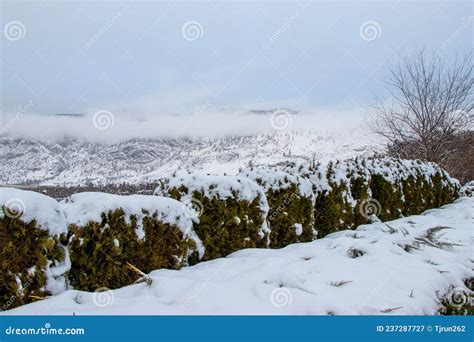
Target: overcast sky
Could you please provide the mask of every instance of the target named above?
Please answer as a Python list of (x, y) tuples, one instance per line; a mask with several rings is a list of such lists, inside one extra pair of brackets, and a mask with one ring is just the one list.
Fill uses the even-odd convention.
[(192, 112), (201, 106), (216, 108), (238, 107), (265, 108), (281, 106), (300, 108), (349, 108), (370, 102), (381, 93), (387, 65), (396, 61), (399, 53), (408, 53), (420, 48), (436, 51), (449, 61), (457, 53), (464, 53), (472, 49), (472, 33), (473, 15), (471, 2), (348, 2), (241, 2), (226, 3), (214, 1), (197, 3), (177, 1), (171, 2), (118, 2), (90, 1), (84, 2), (38, 1), (34, 2), (2, 1), (1, 73), (1, 112), (15, 112), (29, 103), (28, 111), (44, 114), (89, 112), (93, 109), (119, 108), (133, 116), (145, 112), (149, 115)]

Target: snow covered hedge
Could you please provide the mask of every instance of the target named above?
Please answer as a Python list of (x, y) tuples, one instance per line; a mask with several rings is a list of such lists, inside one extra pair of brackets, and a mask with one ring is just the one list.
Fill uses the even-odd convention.
[(5, 310), (22, 305), (51, 294), (58, 294), (66, 289), (65, 273), (69, 267), (69, 263), (67, 251), (63, 245), (66, 241), (67, 225), (64, 215), (55, 200), (39, 193), (8, 188), (0, 188), (0, 279), (0, 312)]
[(325, 238), (302, 244), (294, 244), (281, 249), (248, 249), (236, 252), (225, 258), (199, 264), (179, 271), (169, 270), (155, 270), (150, 275), (153, 281), (151, 286), (135, 285), (109, 292), (107, 306), (97, 306), (96, 294), (74, 290), (70, 290), (46, 300), (24, 306), (7, 313), (13, 315), (49, 314), (69, 315), (73, 312), (80, 315), (292, 315), (437, 315), (446, 300), (456, 307), (447, 312), (443, 307), (441, 313), (474, 314), (461, 307), (472, 299), (474, 282), (466, 280), (474, 277), (472, 266), (474, 207), (474, 198), (464, 197), (440, 209), (429, 210), (423, 214), (399, 219), (385, 223), (378, 222), (360, 226), (356, 229), (336, 232)]
[(461, 194), (459, 184), (435, 164), (384, 158), (358, 158), (324, 164), (297, 165), (293, 164), (254, 168), (240, 172), (238, 176), (216, 176), (182, 173), (162, 179), (153, 196), (134, 195), (122, 196), (100, 193), (81, 193), (73, 195), (61, 203), (41, 194), (8, 188), (0, 188), (0, 234), (2, 241), (1, 252), (0, 295), (2, 307), (8, 308), (28, 302), (35, 298), (60, 292), (66, 287), (65, 277), (75, 289), (94, 291), (100, 287), (117, 288), (134, 283), (140, 276), (131, 265), (146, 273), (162, 268), (175, 269), (204, 260), (220, 258), (245, 248), (279, 248), (298, 242), (307, 242), (339, 230), (352, 229), (373, 220), (385, 221), (419, 213), (451, 202)]
[[(290, 164), (271, 167), (258, 167), (240, 171), (239, 176), (216, 176), (182, 173), (165, 178), (155, 193), (164, 196), (170, 196), (197, 208), (194, 226), (195, 231), (204, 242), (206, 249), (204, 260), (222, 257), (242, 248), (255, 247), (280, 248), (296, 242), (307, 242), (339, 230), (350, 229), (377, 219), (384, 221), (419, 213), (451, 202), (460, 196), (460, 184), (435, 164), (381, 157), (357, 158), (314, 165), (302, 165)], [(262, 238), (268, 234), (268, 240)]]
[(180, 173), (161, 180), (161, 186), (155, 190), (155, 195), (169, 196), (182, 202), (189, 207), (189, 215), (194, 221), (194, 230), (203, 242), (205, 249), (203, 260), (209, 260), (225, 256), (240, 249), (258, 247), (267, 247), (269, 230), (266, 221), (268, 213), (268, 203), (264, 192), (258, 184), (248, 178), (232, 176), (212, 176), (201, 174), (194, 174)]
[(101, 287), (116, 288), (131, 284), (141, 277), (127, 263), (146, 273), (162, 268), (177, 269), (188, 264), (188, 260), (192, 255), (196, 260), (203, 256), (203, 248), (200, 240), (193, 232), (191, 219), (187, 218), (185, 208), (181, 203), (170, 198), (138, 195), (123, 196), (101, 193), (80, 193), (71, 196), (60, 204), (66, 215), (70, 231), (69, 247), (72, 265), (69, 274), (69, 280), (72, 286), (78, 289), (93, 291)]
[(253, 170), (241, 171), (240, 175), (255, 181), (262, 187), (266, 195), (270, 209), (267, 218), (268, 225), (270, 229), (270, 233), (269, 248), (280, 248), (293, 243), (302, 242), (309, 242), (316, 238), (317, 233), (314, 229), (314, 196), (311, 182), (306, 178), (279, 170), (277, 168), (269, 169), (258, 168)]
[(361, 224), (367, 223), (376, 218), (383, 221), (420, 213), (427, 209), (439, 207), (452, 201), (460, 196), (460, 185), (436, 164), (390, 158), (375, 158), (357, 158), (307, 166), (303, 168), (291, 164), (283, 168), (286, 172), (294, 173), (296, 172), (312, 181), (315, 199), (315, 223), (314, 228), (320, 237), (339, 230), (354, 228)]

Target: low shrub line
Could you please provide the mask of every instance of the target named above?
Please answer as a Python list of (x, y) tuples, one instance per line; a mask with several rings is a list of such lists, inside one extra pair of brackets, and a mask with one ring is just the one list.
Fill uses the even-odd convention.
[(123, 196), (101, 193), (81, 193), (73, 195), (60, 202), (38, 193), (9, 188), (0, 188), (0, 235), (2, 239), (0, 277), (0, 310), (6, 310), (62, 291), (69, 286), (81, 290), (93, 291), (99, 288), (116, 288), (131, 284), (141, 277), (136, 270), (148, 273), (154, 269), (167, 268), (176, 269), (202, 261), (223, 257), (242, 248), (280, 248), (293, 243), (310, 241), (338, 230), (349, 229), (379, 219), (383, 221), (420, 213), (425, 210), (449, 203), (460, 195), (460, 185), (435, 164), (384, 158), (356, 158), (322, 164), (310, 163), (306, 165), (289, 164), (263, 168), (253, 167), (240, 171), (237, 176), (214, 176), (184, 172), (161, 179), (154, 196), (137, 195)]

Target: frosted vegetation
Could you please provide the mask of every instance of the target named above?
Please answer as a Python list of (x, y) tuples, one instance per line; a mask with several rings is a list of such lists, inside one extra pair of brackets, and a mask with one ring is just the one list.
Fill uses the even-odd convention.
[(294, 244), (282, 249), (246, 249), (222, 258), (178, 270), (157, 270), (148, 274), (152, 284), (141, 283), (115, 290), (91, 293), (71, 289), (51, 298), (11, 310), (7, 314), (113, 314), (269, 314), (376, 315), (411, 314), (420, 315), (437, 314), (446, 301), (446, 294), (456, 291), (457, 295), (467, 295), (470, 291), (462, 280), (472, 276), (472, 257), (474, 209), (474, 199), (466, 197), (458, 200), (453, 204), (417, 215), (383, 223), (376, 223), (360, 226), (355, 230), (340, 231), (309, 243)]
[[(384, 158), (356, 158), (351, 160), (301, 164), (287, 163), (269, 168), (251, 166), (240, 170), (238, 176), (216, 176), (199, 173), (178, 173), (162, 179), (153, 196), (136, 195), (122, 196), (100, 193), (84, 193), (76, 194), (60, 202), (38, 193), (8, 188), (0, 188), (1, 207), (0, 228), (7, 239), (2, 249), (3, 271), (7, 276), (2, 289), (2, 306), (4, 310), (73, 288), (77, 290), (93, 291), (104, 287), (113, 289), (139, 282), (151, 283), (148, 273), (158, 269), (177, 269), (204, 261), (224, 257), (236, 251), (248, 248), (279, 248), (300, 242), (309, 242), (335, 232), (355, 228), (359, 225), (381, 220), (385, 221), (415, 214), (453, 201), (462, 192), (459, 184), (435, 164)], [(351, 253), (357, 257), (367, 252), (355, 246)], [(24, 247), (17, 249), (19, 243)]]

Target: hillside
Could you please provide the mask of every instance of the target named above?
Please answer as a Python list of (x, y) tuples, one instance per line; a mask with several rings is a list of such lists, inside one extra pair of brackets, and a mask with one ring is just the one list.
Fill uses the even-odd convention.
[(355, 156), (370, 155), (375, 151), (380, 150), (368, 137), (360, 132), (335, 133), (326, 131), (317, 132), (295, 132), (216, 137), (212, 138), (138, 139), (130, 139), (119, 142), (106, 143), (74, 138), (57, 140), (33, 139), (6, 136), (0, 137), (0, 184), (76, 185), (122, 183), (146, 183), (168, 175), (178, 170), (198, 170), (213, 174), (236, 174), (239, 169), (250, 165), (272, 165), (287, 161), (297, 162), (314, 159), (322, 161), (332, 158), (344, 159)]

